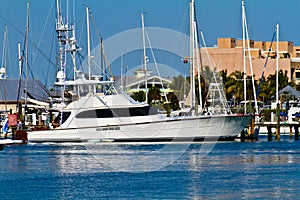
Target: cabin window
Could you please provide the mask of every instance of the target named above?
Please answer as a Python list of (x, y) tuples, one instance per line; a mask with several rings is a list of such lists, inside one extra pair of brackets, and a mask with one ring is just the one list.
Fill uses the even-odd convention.
[[(71, 114), (71, 112), (63, 112), (62, 115), (62, 123), (63, 123), (68, 119)], [(60, 123), (61, 113), (59, 113), (55, 118), (53, 121), (53, 123), (58, 124)]]
[(141, 116), (154, 115), (158, 113), (156, 110), (149, 106), (144, 106), (146, 107), (125, 108), (104, 109), (98, 109), (94, 110), (84, 111), (76, 115), (76, 118), (105, 118), (118, 117), (122, 117)]

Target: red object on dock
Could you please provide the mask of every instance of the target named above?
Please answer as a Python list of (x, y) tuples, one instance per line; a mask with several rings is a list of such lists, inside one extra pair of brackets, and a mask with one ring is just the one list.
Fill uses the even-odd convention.
[(17, 126), (18, 120), (17, 121), (18, 115), (16, 114), (9, 114), (8, 117), (8, 125), (11, 126)]

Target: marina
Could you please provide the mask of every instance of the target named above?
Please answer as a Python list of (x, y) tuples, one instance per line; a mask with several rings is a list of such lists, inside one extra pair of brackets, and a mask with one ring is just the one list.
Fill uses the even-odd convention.
[(256, 0), (218, 1), (191, 0), (181, 1), (164, 0), (142, 1), (104, 1), (66, 0), (14, 2), (10, 0), (3, 0), (0, 10), (0, 27), (4, 22), (0, 75), (0, 199), (212, 199), (298, 199), (300, 195), (300, 147), (299, 143), (300, 119), (300, 50), (298, 32), (295, 27), (298, 2), (292, 0), (287, 4), (272, 4)]

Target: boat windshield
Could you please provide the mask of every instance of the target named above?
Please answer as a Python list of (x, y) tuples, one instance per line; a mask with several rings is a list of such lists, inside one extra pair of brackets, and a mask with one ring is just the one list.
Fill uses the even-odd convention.
[[(71, 112), (63, 112), (62, 115), (62, 123), (64, 123), (68, 118), (71, 114)], [(60, 123), (61, 113), (59, 113), (55, 118), (53, 121), (54, 124), (59, 124)]]

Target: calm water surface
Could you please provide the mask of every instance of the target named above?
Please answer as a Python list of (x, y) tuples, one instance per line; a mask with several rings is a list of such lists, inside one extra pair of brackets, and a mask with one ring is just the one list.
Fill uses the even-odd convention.
[(194, 143), (190, 144), (182, 143), (134, 143), (128, 144), (97, 143), (57, 144), (53, 143), (41, 144), (31, 144), (7, 146), (0, 153), (0, 199), (299, 199), (300, 193), (300, 141), (295, 141), (283, 139), (279, 142), (268, 142), (263, 138), (256, 142), (222, 142)]

